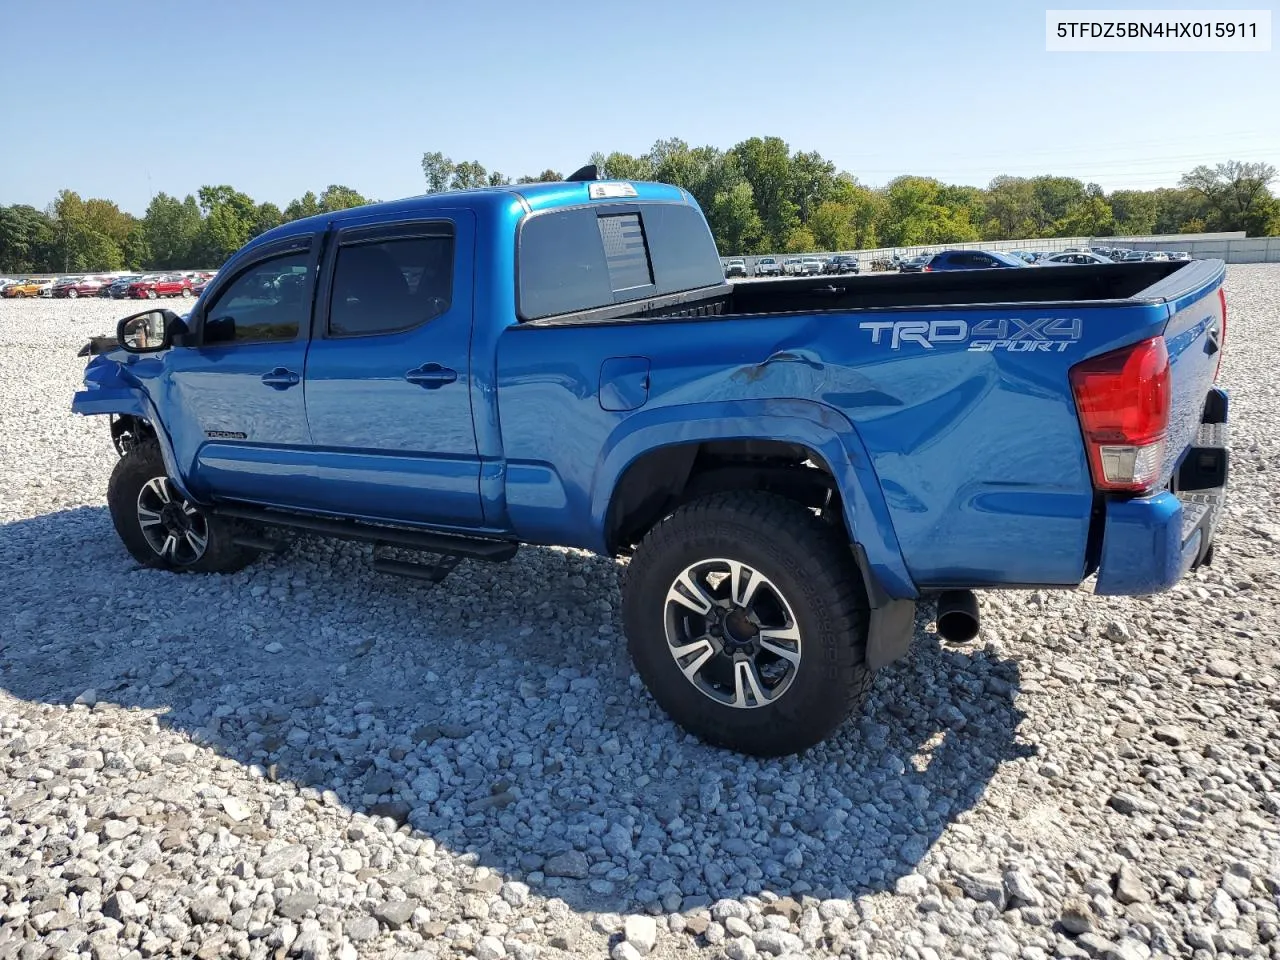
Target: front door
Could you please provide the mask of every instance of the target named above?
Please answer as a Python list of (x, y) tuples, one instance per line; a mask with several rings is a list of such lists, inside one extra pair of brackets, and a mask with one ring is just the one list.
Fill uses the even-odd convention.
[(339, 232), (326, 255), (327, 290), (321, 292), (305, 373), (306, 412), (313, 446), (311, 464), (316, 477), (317, 508), (354, 516), (468, 528), (483, 523), (479, 486), (479, 460), (472, 421), (469, 347), (472, 321), (472, 277), (474, 258), (474, 216), (468, 211), (450, 211), (430, 220), (350, 227)]
[(160, 400), (178, 464), (195, 496), (246, 501), (279, 506), (297, 506), (307, 485), (306, 450), (310, 442), (302, 386), (316, 264), (307, 239), (238, 268), (229, 283), (218, 285), (207, 307), (201, 306), (200, 346), (170, 349), (158, 388), (169, 393)]

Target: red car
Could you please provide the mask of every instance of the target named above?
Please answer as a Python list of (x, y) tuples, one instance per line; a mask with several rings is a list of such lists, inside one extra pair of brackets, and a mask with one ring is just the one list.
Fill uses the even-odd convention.
[(127, 297), (141, 299), (145, 298), (154, 299), (161, 297), (178, 297), (189, 298), (193, 296), (191, 281), (186, 277), (178, 275), (167, 275), (145, 277), (129, 285)]
[(100, 279), (93, 277), (84, 277), (80, 278), (68, 278), (55, 284), (51, 292), (52, 296), (58, 298), (76, 298), (82, 296), (96, 296), (103, 283)]

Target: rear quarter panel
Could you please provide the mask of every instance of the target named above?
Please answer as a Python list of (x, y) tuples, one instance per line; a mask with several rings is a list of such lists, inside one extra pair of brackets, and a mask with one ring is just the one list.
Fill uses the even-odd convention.
[[(1067, 372), (1077, 361), (1162, 332), (1169, 313), (1165, 305), (900, 310), (509, 329), (498, 342), (498, 405), (507, 469), (507, 505), (517, 533), (547, 542), (575, 542), (604, 523), (599, 505), (618, 473), (611, 451), (627, 445), (627, 436), (663, 423), (663, 443), (687, 442), (719, 418), (724, 434), (782, 439), (837, 436), (845, 464), (861, 465), (887, 510), (888, 530), (878, 530), (872, 505), (851, 520), (858, 540), (876, 539), (904, 560), (908, 578), (918, 587), (1076, 584), (1084, 575), (1093, 493)], [(634, 411), (605, 411), (598, 400), (600, 366), (606, 358), (642, 356), (650, 360), (647, 399)], [(1045, 319), (1072, 321), (1080, 335), (1053, 352), (974, 348), (974, 341), (999, 339), (967, 333), (979, 324), (1016, 331)], [(877, 343), (866, 323), (943, 323), (942, 331), (966, 329), (966, 339), (921, 344), (883, 334)], [(767, 361), (780, 352), (793, 358)]]

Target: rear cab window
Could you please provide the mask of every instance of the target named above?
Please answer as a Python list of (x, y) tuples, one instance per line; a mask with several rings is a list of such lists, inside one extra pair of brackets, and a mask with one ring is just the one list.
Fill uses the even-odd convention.
[(672, 202), (593, 205), (548, 211), (529, 216), (521, 225), (518, 243), (518, 315), (521, 320), (534, 320), (722, 284), (724, 279), (720, 258), (702, 214), (693, 206)]

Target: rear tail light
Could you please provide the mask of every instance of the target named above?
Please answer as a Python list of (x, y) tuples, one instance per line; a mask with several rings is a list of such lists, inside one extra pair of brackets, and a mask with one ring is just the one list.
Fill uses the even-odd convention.
[(1147, 492), (1158, 478), (1163, 460), (1171, 400), (1169, 355), (1163, 337), (1158, 337), (1079, 363), (1070, 370), (1070, 380), (1083, 431), (1095, 488), (1108, 491)]
[(1225, 346), (1227, 335), (1227, 306), (1224, 287), (1220, 286), (1218, 290), (1221, 307), (1221, 324), (1219, 336), (1219, 356), (1218, 363), (1215, 369), (1215, 374), (1214, 381), (1217, 381), (1223, 359), (1225, 355)]

